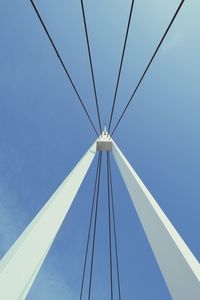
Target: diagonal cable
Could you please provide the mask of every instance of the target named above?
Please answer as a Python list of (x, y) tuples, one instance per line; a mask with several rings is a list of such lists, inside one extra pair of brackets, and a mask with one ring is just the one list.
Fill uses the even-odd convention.
[(128, 21), (125, 37), (123, 48), (120, 64), (117, 80), (113, 101), (110, 117), (108, 129), (108, 133), (110, 130), (111, 124), (112, 122), (113, 114), (115, 106), (116, 100), (119, 84), (122, 68), (126, 46), (128, 37), (130, 26), (132, 15), (134, 4), (135, 0), (132, 0), (129, 16)]
[(96, 84), (94, 74), (94, 72), (92, 60), (90, 47), (89, 38), (87, 27), (87, 24), (85, 12), (83, 0), (81, 0), (81, 7), (83, 19), (85, 32), (87, 44), (88, 53), (90, 65), (91, 74), (92, 78), (94, 92), (96, 105), (97, 112), (98, 118), (100, 134), (102, 131), (102, 127), (101, 123), (99, 107), (98, 102), (97, 92), (96, 88)]
[(109, 167), (110, 185), (111, 196), (112, 212), (113, 225), (114, 237), (115, 255), (116, 260), (117, 278), (118, 290), (118, 294), (119, 300), (121, 300), (121, 290), (120, 279), (119, 262), (118, 252), (117, 237), (116, 224), (115, 211), (114, 200), (113, 187), (112, 174), (111, 167), (110, 156), (110, 152), (109, 155)]
[(96, 196), (97, 184), (99, 172), (100, 155), (99, 153), (97, 167), (96, 172), (94, 188), (93, 195), (92, 205), (91, 209), (89, 225), (87, 240), (86, 250), (85, 255), (83, 271), (82, 276), (81, 288), (80, 295), (80, 300), (82, 300), (83, 290), (85, 278), (86, 269), (88, 254), (90, 239), (92, 224), (92, 220), (94, 212), (95, 196)]
[(154, 53), (144, 71), (131, 96), (122, 113), (111, 134), (111, 136), (113, 135), (122, 119), (130, 104), (144, 78), (147, 72), (155, 57), (163, 42), (170, 29), (176, 18), (181, 8), (185, 1), (186, 0), (182, 0), (179, 5), (167, 28), (158, 45)]
[(30, 1), (35, 12), (46, 34), (57, 56), (61, 64), (63, 69), (69, 80), (75, 92), (82, 107), (86, 114), (88, 119), (92, 126), (98, 138), (98, 136), (99, 136), (94, 124), (89, 114), (77, 89), (66, 67), (59, 53), (57, 48), (54, 43), (52, 38), (48, 31), (46, 26), (35, 4), (33, 0), (30, 0)]
[(92, 252), (91, 263), (90, 270), (89, 285), (88, 300), (92, 299), (91, 298), (92, 279), (93, 275), (93, 271), (94, 257), (95, 249), (96, 233), (97, 219), (98, 215), (98, 211), (99, 195), (100, 180), (101, 174), (101, 167), (102, 155), (102, 151), (100, 154), (99, 170), (98, 175), (97, 186), (96, 203), (95, 209), (94, 224), (93, 238), (92, 245)]
[(111, 211), (110, 188), (110, 181), (109, 164), (109, 152), (107, 152), (107, 189), (108, 197), (107, 195), (108, 201), (108, 216), (109, 234), (109, 250), (110, 268), (110, 284), (111, 300), (113, 300), (113, 275), (112, 258), (112, 243), (111, 226)]

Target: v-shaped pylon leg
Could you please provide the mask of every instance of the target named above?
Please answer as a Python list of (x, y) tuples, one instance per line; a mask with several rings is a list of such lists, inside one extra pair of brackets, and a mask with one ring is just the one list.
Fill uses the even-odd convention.
[(112, 151), (122, 176), (140, 220), (148, 240), (150, 244), (163, 276), (170, 292), (173, 300), (200, 300), (200, 265), (178, 233), (143, 183), (115, 143), (112, 140)]
[(41, 266), (44, 261), (62, 223), (90, 166), (96, 153), (96, 141), (64, 181), (22, 234), (6, 254), (0, 262), (0, 299), (5, 300), (21, 300), (25, 299)]

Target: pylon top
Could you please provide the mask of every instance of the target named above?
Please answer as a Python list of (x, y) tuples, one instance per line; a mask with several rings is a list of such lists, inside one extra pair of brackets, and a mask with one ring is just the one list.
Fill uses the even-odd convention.
[(108, 133), (106, 129), (106, 125), (104, 128), (104, 130), (97, 141), (97, 151), (111, 151), (112, 149), (112, 141), (109, 134)]

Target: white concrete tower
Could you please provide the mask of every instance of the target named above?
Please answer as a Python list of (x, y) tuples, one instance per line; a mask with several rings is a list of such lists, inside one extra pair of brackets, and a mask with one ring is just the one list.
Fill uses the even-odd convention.
[(54, 194), (48, 201), (10, 249), (0, 262), (0, 299), (7, 300), (21, 300), (25, 299), (33, 283), (36, 276), (40, 269), (61, 225), (92, 162), (97, 151), (108, 151), (112, 152), (120, 171), (146, 235), (173, 300), (200, 300), (200, 267), (199, 263), (157, 203), (122, 153), (104, 128), (103, 133), (87, 152), (77, 165)]

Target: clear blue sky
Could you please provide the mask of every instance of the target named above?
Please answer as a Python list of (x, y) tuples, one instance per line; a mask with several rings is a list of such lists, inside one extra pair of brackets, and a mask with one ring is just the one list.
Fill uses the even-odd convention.
[[(93, 142), (95, 137), (85, 116), (38, 21), (29, 1), (14, 1), (2, 0), (0, 12), (0, 219), (0, 257), (5, 253)], [(123, 120), (114, 138), (130, 162), (195, 255), (200, 261), (200, 217), (200, 191), (199, 187), (200, 169), (200, 88), (199, 81), (200, 49), (199, 0), (186, 2), (174, 24), (127, 114)], [(78, 300), (92, 191), (94, 182), (95, 162), (87, 176), (44, 264), (27, 298), (29, 300)], [(169, 300), (170, 296), (120, 176), (113, 161), (115, 199), (116, 203), (121, 276), (122, 299), (129, 300)], [(88, 0), (85, 4), (101, 113), (103, 122), (108, 121), (131, 0), (94, 1)], [(96, 114), (79, 0), (54, 0), (42, 1), (37, 0), (37, 5), (92, 116), (97, 124)], [(143, 70), (177, 6), (179, 1), (170, 0), (136, 1), (114, 118), (115, 122)], [(100, 215), (97, 230), (97, 243), (92, 300), (109, 299), (108, 254), (108, 238), (106, 212), (106, 179), (104, 158), (100, 199)]]

